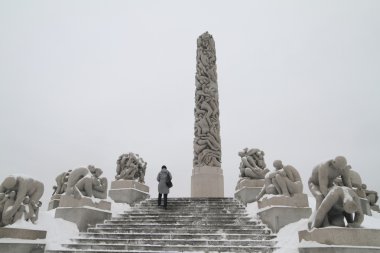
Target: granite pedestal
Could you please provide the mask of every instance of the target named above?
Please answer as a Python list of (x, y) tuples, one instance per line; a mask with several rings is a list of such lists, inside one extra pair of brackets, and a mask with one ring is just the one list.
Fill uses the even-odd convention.
[(76, 223), (79, 231), (83, 232), (87, 231), (87, 228), (94, 226), (98, 223), (104, 222), (104, 220), (112, 218), (111, 207), (111, 203), (107, 201), (103, 200), (84, 197), (80, 199), (76, 199), (71, 196), (62, 195), (61, 197), (59, 206), (56, 210), (55, 214), (55, 218), (61, 218), (68, 221)]
[(50, 210), (54, 209), (58, 207), (60, 202), (61, 194), (56, 194), (52, 196), (49, 203), (48, 208), (48, 210)]
[(235, 199), (239, 200), (241, 202), (246, 205), (247, 203), (251, 203), (255, 201), (256, 200), (256, 196), (260, 193), (261, 190), (264, 185), (264, 179), (251, 179), (245, 178), (241, 180), (240, 180), (237, 185), (235, 189), (236, 190), (234, 195)]
[[(39, 230), (28, 229), (14, 228), (10, 228), (4, 227), (0, 229), (0, 237), (1, 239), (5, 238), (9, 238), (9, 240), (5, 239), (0, 241), (0, 252), (9, 253), (19, 253), (23, 252), (28, 253), (30, 252), (35, 253), (44, 253), (45, 249), (45, 243), (44, 238), (45, 240), (47, 231)], [(12, 240), (16, 238), (18, 240)]]
[(304, 218), (308, 218), (311, 216), (312, 212), (311, 208), (308, 207), (308, 199), (306, 194), (296, 194), (292, 197), (288, 197), (283, 195), (266, 195), (258, 202), (258, 206), (260, 209), (257, 214), (261, 219), (272, 231), (276, 233), (283, 227), (289, 224), (297, 221)]
[(224, 181), (223, 170), (219, 167), (203, 166), (201, 167), (194, 167), (192, 171), (191, 182), (191, 198), (206, 197), (224, 197)]
[(351, 228), (335, 227), (327, 227), (325, 228), (315, 228), (311, 230), (303, 230), (298, 232), (300, 241), (302, 245), (302, 240), (312, 242), (316, 242), (324, 245), (309, 246), (301, 246), (299, 249), (299, 253), (318, 253), (322, 252), (341, 253), (352, 253), (356, 252), (371, 253), (380, 253), (380, 229)]
[(109, 197), (117, 203), (126, 203), (130, 205), (133, 205), (148, 198), (149, 198), (149, 188), (147, 185), (137, 182), (133, 180), (119, 180), (111, 182), (111, 187), (109, 191)]

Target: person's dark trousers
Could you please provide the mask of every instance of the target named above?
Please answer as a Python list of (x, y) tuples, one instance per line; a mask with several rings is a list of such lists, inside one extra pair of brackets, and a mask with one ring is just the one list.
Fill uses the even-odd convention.
[[(165, 209), (167, 206), (167, 195), (169, 194), (164, 194), (164, 205), (163, 205)], [(159, 193), (158, 198), (158, 206), (162, 205), (161, 204), (162, 195), (163, 194)]]

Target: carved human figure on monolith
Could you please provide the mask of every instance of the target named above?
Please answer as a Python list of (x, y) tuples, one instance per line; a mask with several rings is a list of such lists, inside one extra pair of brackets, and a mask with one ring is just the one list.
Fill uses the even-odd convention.
[(341, 176), (343, 185), (352, 188), (349, 172), (347, 165), (347, 161), (345, 157), (341, 156), (337, 156), (336, 158), (325, 162), (317, 166), (313, 169), (312, 174), (308, 182), (309, 188), (311, 192), (316, 199), (316, 211), (320, 205), (322, 201), (328, 193), (330, 188), (333, 187), (335, 179), (339, 176)]
[(43, 183), (39, 181), (26, 176), (20, 176), (12, 175), (4, 179), (0, 186), (0, 225), (2, 226), (14, 223), (24, 215), (26, 220), (30, 220), (34, 223), (38, 217), (38, 209), (41, 205), (40, 199), (42, 196), (44, 191), (44, 187)]
[(247, 177), (251, 179), (263, 179), (265, 176), (269, 171), (270, 170), (266, 168), (266, 165), (264, 159), (264, 152), (258, 149), (254, 148), (251, 149), (245, 148), (243, 150), (238, 153), (241, 158), (241, 162), (239, 167), (240, 171), (240, 177), (243, 178)]
[(347, 227), (359, 228), (364, 219), (364, 215), (361, 206), (360, 200), (355, 191), (349, 187), (341, 186), (333, 186), (328, 193), (322, 201), (318, 209), (314, 212), (309, 221), (309, 228), (317, 228), (331, 226), (336, 226), (345, 227), (345, 218), (347, 223)]
[(135, 154), (131, 152), (129, 153), (120, 155), (117, 161), (117, 166), (116, 170), (117, 176), (116, 174), (115, 179), (120, 180), (120, 179), (129, 180), (137, 180), (141, 183), (144, 183), (144, 180), (147, 164), (142, 158), (140, 158), (138, 154)]

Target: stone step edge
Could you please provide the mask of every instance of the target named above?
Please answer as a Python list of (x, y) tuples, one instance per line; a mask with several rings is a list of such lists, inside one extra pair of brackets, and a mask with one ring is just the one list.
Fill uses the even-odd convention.
[(117, 246), (124, 245), (122, 246), (142, 247), (159, 247), (174, 248), (172, 247), (181, 248), (190, 248), (188, 247), (195, 248), (244, 248), (248, 249), (253, 248), (263, 248), (267, 249), (269, 247), (273, 247), (271, 246), (263, 246), (259, 245), (253, 246), (237, 246), (239, 245), (233, 246), (229, 246), (223, 245), (219, 246), (211, 245), (204, 246), (198, 245), (168, 245), (170, 246), (164, 245), (160, 245), (140, 244), (136, 245), (124, 244), (95, 244), (97, 245), (91, 244), (83, 244), (77, 243), (79, 244), (73, 244), (68, 243), (64, 244), (61, 244), (62, 247), (69, 246), (99, 246), (112, 247), (113, 245)]
[[(165, 235), (165, 236), (172, 235), (176, 235), (183, 236), (193, 235), (195, 234), (185, 233), (175, 233), (171, 234), (165, 233), (132, 233), (134, 234), (128, 233), (104, 233), (86, 232), (82, 232), (78, 234), (80, 235), (84, 235), (101, 234), (105, 235), (110, 234), (114, 235), (118, 234), (123, 235), (158, 235), (156, 236)], [(201, 236), (199, 235), (206, 236), (210, 236), (208, 235), (215, 236), (221, 236), (225, 234), (207, 233), (196, 233), (197, 236)], [(256, 234), (226, 234), (226, 236), (239, 236), (254, 235), (258, 235)], [(277, 236), (274, 234), (263, 234), (266, 236)]]
[[(150, 239), (145, 239), (148, 241), (157, 241), (155, 242), (164, 241), (186, 241), (195, 242), (193, 241), (202, 242), (252, 242), (270, 242), (277, 243), (277, 241), (272, 239), (268, 240), (258, 240), (254, 239), (238, 240), (231, 239), (233, 240), (219, 240), (199, 239)], [(74, 241), (75, 240), (97, 240), (108, 241), (106, 240), (113, 241), (146, 241), (143, 239), (122, 239), (98, 238), (71, 238), (70, 240)], [(117, 243), (111, 244), (104, 243), (102, 244), (95, 244), (98, 245), (129, 245), (127, 244), (115, 244)], [(83, 244), (94, 245), (94, 244), (87, 243), (83, 243)]]

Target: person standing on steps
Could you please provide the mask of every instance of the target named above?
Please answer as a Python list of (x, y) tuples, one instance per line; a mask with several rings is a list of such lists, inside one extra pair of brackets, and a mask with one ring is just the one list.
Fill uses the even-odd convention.
[(158, 206), (161, 206), (162, 193), (164, 196), (164, 204), (163, 206), (165, 210), (167, 207), (167, 196), (169, 192), (169, 187), (167, 186), (167, 182), (168, 180), (172, 180), (172, 176), (170, 172), (167, 169), (165, 165), (163, 165), (160, 172), (158, 173), (157, 180), (159, 182), (158, 187), (158, 193), (159, 191), (158, 198)]

